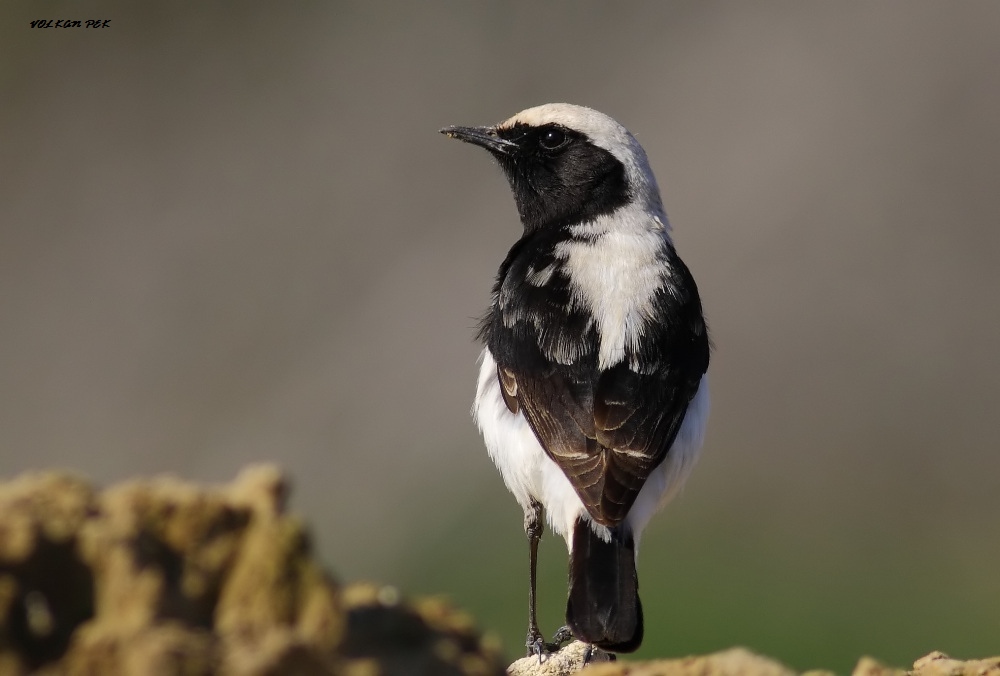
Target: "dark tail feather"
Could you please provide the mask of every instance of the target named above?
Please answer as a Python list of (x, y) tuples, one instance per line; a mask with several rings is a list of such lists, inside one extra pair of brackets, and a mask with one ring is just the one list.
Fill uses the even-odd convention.
[(635, 565), (635, 545), (631, 534), (620, 527), (611, 529), (612, 537), (611, 542), (604, 542), (592, 529), (589, 522), (579, 519), (576, 524), (570, 556), (570, 587), (566, 618), (567, 624), (576, 638), (610, 652), (632, 652), (640, 646), (643, 636), (643, 614), (638, 592), (638, 583)]

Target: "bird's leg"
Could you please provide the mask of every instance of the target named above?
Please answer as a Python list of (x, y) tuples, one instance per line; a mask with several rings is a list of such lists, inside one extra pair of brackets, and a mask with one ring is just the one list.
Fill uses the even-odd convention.
[(532, 500), (525, 514), (524, 527), (529, 544), (529, 624), (526, 643), (528, 655), (538, 654), (540, 662), (545, 649), (545, 642), (538, 627), (536, 605), (536, 577), (538, 544), (543, 530), (543, 508), (539, 502)]

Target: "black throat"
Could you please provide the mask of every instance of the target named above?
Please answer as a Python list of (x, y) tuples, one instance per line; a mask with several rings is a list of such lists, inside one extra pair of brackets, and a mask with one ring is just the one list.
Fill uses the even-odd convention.
[(608, 151), (593, 144), (587, 136), (577, 131), (558, 127), (568, 140), (562, 147), (548, 151), (539, 142), (539, 137), (555, 126), (532, 127), (522, 124), (516, 124), (498, 131), (498, 136), (516, 143), (519, 149), (510, 153), (494, 153), (509, 180), (521, 220), (526, 232), (547, 228), (562, 228), (581, 223), (591, 222), (600, 216), (610, 214), (630, 201), (631, 193), (623, 163)]

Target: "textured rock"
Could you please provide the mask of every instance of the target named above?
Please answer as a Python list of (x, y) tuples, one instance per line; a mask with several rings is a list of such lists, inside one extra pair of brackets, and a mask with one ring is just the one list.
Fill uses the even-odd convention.
[(283, 511), (288, 487), (278, 470), (267, 466), (248, 469), (228, 486), (206, 487), (168, 477), (127, 482), (98, 493), (80, 478), (58, 473), (30, 474), (0, 486), (0, 674), (86, 675), (129, 674), (239, 675), (430, 674), (502, 675), (499, 646), (482, 639), (469, 617), (434, 599), (405, 603), (393, 589), (362, 585), (341, 589), (312, 557), (308, 535), (302, 523)]
[(426, 598), (404, 603), (395, 587), (355, 584), (344, 588), (343, 605), (346, 611), (347, 629), (340, 652), (347, 661), (350, 674), (380, 674), (384, 676), (458, 676), (464, 674), (479, 676), (503, 675), (500, 643), (495, 639), (481, 636), (470, 616), (438, 598)]
[[(526, 657), (516, 661), (507, 668), (508, 676), (561, 676), (578, 672), (583, 668), (587, 650), (587, 645), (578, 641), (573, 641), (556, 652), (546, 655), (540, 659), (536, 656)], [(593, 649), (589, 658), (589, 664), (597, 664), (610, 661), (611, 656), (607, 653), (598, 649)]]
[[(630, 663), (621, 661), (593, 664), (581, 669), (583, 654), (582, 644), (572, 643), (540, 663), (535, 659), (522, 659), (512, 664), (508, 671), (508, 676), (561, 676), (578, 673), (582, 676), (797, 676), (795, 671), (772, 659), (755, 654), (743, 648), (735, 648), (708, 655)], [(884, 665), (870, 657), (861, 657), (851, 676), (1000, 676), (1000, 657), (967, 661), (955, 660), (939, 652), (934, 652), (916, 661), (910, 671)], [(833, 676), (832, 672), (816, 670), (804, 672), (801, 676)]]
[(941, 652), (935, 651), (915, 661), (911, 670), (900, 669), (884, 665), (870, 657), (862, 657), (852, 673), (852, 676), (1000, 676), (1000, 656), (985, 659), (971, 660), (956, 660)]
[(913, 670), (909, 673), (915, 676), (1000, 676), (1000, 656), (983, 659), (966, 660), (966, 661), (953, 659), (941, 652), (935, 651), (921, 658), (914, 663)]
[(728, 650), (704, 656), (694, 656), (684, 658), (635, 663), (619, 662), (589, 667), (581, 673), (589, 676), (614, 676), (627, 674), (633, 676), (795, 676), (795, 672), (775, 660), (757, 655), (743, 648), (733, 648)]

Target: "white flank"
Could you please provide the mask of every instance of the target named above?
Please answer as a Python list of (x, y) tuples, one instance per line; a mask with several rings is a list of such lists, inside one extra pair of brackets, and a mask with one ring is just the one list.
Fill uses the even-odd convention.
[(688, 478), (694, 466), (703, 443), (710, 407), (708, 375), (704, 374), (700, 382), (699, 387), (689, 406), (674, 442), (664, 462), (653, 471), (640, 491), (632, 507), (626, 520), (635, 536), (635, 540), (638, 548), (640, 535), (653, 515), (671, 501), (678, 494)]

